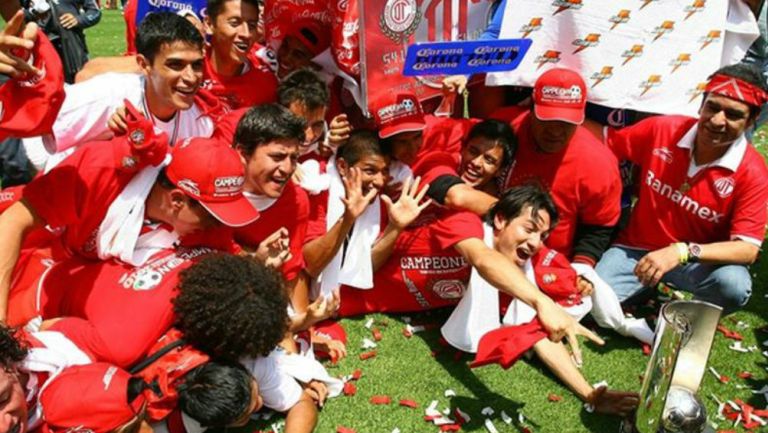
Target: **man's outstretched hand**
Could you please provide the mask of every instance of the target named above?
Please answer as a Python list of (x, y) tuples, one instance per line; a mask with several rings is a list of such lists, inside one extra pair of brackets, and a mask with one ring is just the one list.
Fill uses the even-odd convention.
[(0, 32), (0, 73), (11, 76), (13, 78), (21, 78), (29, 74), (35, 75), (39, 73), (38, 69), (25, 61), (28, 57), (29, 51), (33, 49), (37, 36), (38, 26), (33, 23), (24, 24), (24, 18), (23, 11), (19, 10), (7, 24), (5, 28)]

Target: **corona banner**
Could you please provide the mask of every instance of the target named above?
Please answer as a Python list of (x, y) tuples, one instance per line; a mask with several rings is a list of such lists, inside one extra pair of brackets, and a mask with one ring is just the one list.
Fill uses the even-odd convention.
[(492, 2), (488, 0), (366, 0), (358, 2), (361, 32), (361, 61), (360, 74), (364, 105), (370, 110), (383, 95), (395, 93), (411, 93), (424, 100), (440, 94), (442, 75), (405, 77), (402, 73), (408, 46), (416, 42), (433, 42), (477, 39), (487, 25), (489, 10)]
[(549, 68), (566, 67), (580, 71), (588, 85), (588, 101), (615, 108), (625, 108), (657, 113), (694, 115), (698, 110), (707, 77), (722, 65), (738, 62), (759, 32), (754, 18), (741, 0), (692, 0), (670, 1), (648, 0), (508, 0), (500, 38), (530, 38), (533, 42), (528, 54), (515, 71), (487, 74), (487, 85), (515, 85), (532, 86), (538, 76)]

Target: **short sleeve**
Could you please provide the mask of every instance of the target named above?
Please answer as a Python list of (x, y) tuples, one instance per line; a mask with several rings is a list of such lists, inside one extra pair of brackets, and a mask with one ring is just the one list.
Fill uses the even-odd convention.
[(734, 210), (730, 230), (730, 239), (740, 239), (758, 246), (762, 244), (766, 231), (766, 224), (768, 217), (768, 190), (764, 183), (768, 176), (768, 172), (756, 152), (748, 152), (745, 157), (755, 156), (749, 160), (756, 166), (750, 172), (744, 188), (740, 188), (736, 193)]
[(301, 387), (295, 379), (280, 370), (274, 355), (270, 354), (269, 356), (243, 360), (241, 362), (251, 374), (258, 384), (260, 393), (264, 401), (264, 405), (278, 412), (286, 412), (300, 400), (302, 392)]
[(653, 135), (654, 130), (655, 118), (648, 118), (634, 125), (619, 129), (609, 127), (605, 129), (605, 142), (619, 161), (628, 160), (637, 164), (641, 163), (641, 151), (649, 146), (655, 141)]
[(443, 249), (449, 249), (459, 242), (471, 238), (483, 239), (483, 229), (482, 222), (479, 216), (467, 211), (463, 211), (445, 210), (434, 224), (432, 230), (439, 247)]
[(583, 172), (584, 176), (579, 185), (579, 198), (580, 206), (578, 219), (581, 224), (600, 226), (606, 227), (615, 225), (618, 221), (621, 210), (621, 201), (622, 185), (618, 168), (618, 163), (608, 151), (598, 170), (588, 170)]

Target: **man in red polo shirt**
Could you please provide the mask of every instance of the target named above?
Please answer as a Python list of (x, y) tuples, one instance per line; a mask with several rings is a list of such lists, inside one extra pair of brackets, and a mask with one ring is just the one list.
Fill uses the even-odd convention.
[(640, 167), (639, 196), (631, 215), (629, 224), (620, 234), (614, 246), (606, 251), (596, 270), (614, 289), (622, 300), (661, 281), (693, 293), (695, 298), (718, 304), (728, 313), (745, 305), (751, 294), (751, 280), (747, 266), (755, 261), (765, 235), (768, 171), (762, 158), (747, 140), (743, 132), (753, 124), (766, 98), (766, 86), (759, 69), (744, 63), (721, 68), (710, 77), (698, 119), (681, 116), (652, 117), (625, 129), (608, 131), (607, 142), (619, 159), (632, 161)]

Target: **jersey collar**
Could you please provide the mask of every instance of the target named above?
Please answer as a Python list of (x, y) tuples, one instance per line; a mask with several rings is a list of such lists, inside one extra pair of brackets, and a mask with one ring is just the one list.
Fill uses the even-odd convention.
[[(728, 149), (725, 154), (718, 159), (708, 164), (702, 165), (696, 165), (691, 155), (688, 176), (694, 175), (699, 171), (706, 167), (717, 166), (736, 172), (737, 169), (744, 157), (748, 144), (745, 134), (742, 134)], [(694, 123), (687, 133), (683, 136), (677, 144), (677, 147), (688, 150), (689, 153), (692, 154), (694, 141), (698, 130), (698, 124)]]

